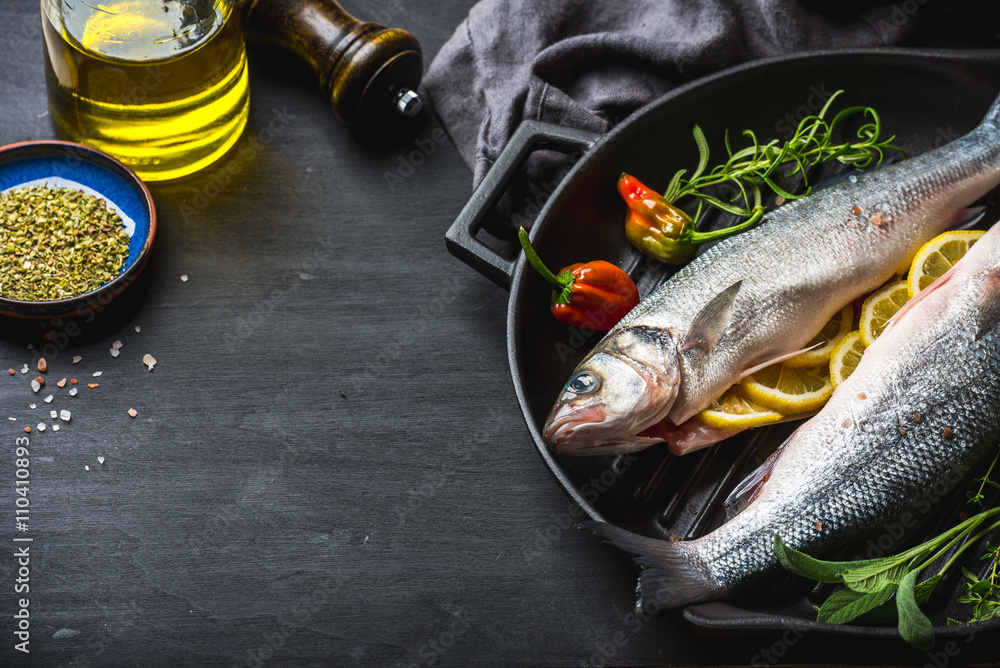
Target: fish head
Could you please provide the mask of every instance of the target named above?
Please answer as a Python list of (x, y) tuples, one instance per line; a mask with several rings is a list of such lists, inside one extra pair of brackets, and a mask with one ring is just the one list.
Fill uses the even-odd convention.
[(549, 414), (544, 426), (544, 436), (551, 449), (559, 454), (589, 455), (622, 453), (641, 449), (661, 440), (638, 436), (639, 432), (663, 419), (677, 396), (680, 374), (676, 345), (670, 333), (656, 328), (641, 326), (629, 326), (612, 333), (577, 367)]

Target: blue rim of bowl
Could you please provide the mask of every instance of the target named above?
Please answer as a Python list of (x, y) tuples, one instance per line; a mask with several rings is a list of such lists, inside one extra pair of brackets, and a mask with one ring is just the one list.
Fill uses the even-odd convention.
[[(156, 230), (156, 211), (151, 194), (141, 179), (128, 167), (112, 156), (99, 150), (77, 143), (58, 140), (33, 140), (0, 146), (0, 161), (5, 160), (13, 154), (21, 154), (22, 159), (74, 156), (80, 160), (89, 162), (107, 170), (136, 192), (148, 217), (148, 232), (134, 260), (128, 261), (121, 273), (109, 282), (90, 292), (60, 300), (44, 301), (15, 300), (0, 296), (0, 315), (34, 319), (45, 319), (75, 316), (105, 306), (129, 286), (141, 272), (149, 257)], [(0, 162), (0, 170), (4, 167)]]

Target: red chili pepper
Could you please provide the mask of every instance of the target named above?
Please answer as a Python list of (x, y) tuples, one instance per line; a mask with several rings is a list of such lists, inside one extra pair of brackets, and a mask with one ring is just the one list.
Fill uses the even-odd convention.
[(757, 206), (748, 220), (724, 229), (707, 232), (698, 232), (691, 219), (685, 212), (668, 202), (659, 194), (651, 190), (636, 178), (623, 173), (618, 180), (617, 188), (630, 210), (626, 222), (626, 236), (631, 243), (644, 253), (662, 262), (670, 264), (681, 264), (691, 258), (699, 245), (731, 236), (754, 226), (763, 218), (764, 207)]
[(558, 321), (571, 326), (583, 327), (603, 331), (609, 330), (639, 303), (639, 295), (635, 284), (623, 270), (613, 264), (601, 260), (585, 263), (572, 264), (562, 269), (558, 275), (554, 274), (546, 267), (530, 244), (526, 230), (522, 227), (519, 231), (519, 239), (528, 261), (536, 271), (554, 287), (550, 302), (552, 313)]

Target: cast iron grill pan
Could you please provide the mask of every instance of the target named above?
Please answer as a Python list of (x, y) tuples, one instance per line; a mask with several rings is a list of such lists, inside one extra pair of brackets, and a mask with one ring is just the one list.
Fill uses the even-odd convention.
[[(587, 150), (544, 205), (531, 231), (533, 245), (553, 268), (600, 258), (628, 269), (644, 297), (674, 271), (632, 249), (621, 230), (625, 209), (614, 187), (621, 172), (631, 173), (656, 190), (664, 191), (674, 171), (697, 164), (698, 154), (690, 133), (695, 123), (703, 129), (713, 152), (712, 164), (725, 153), (722, 138), (727, 127), (734, 137), (748, 127), (762, 140), (789, 137), (801, 115), (817, 113), (826, 95), (845, 89), (835, 108), (858, 105), (874, 106), (899, 144), (911, 157), (956, 138), (976, 126), (1000, 89), (1000, 52), (874, 49), (824, 52), (760, 61), (693, 82), (642, 108), (605, 136), (534, 121), (524, 122), (446, 236), (452, 253), (511, 292), (508, 314), (508, 351), (514, 388), (539, 455), (565, 491), (591, 517), (650, 537), (692, 539), (715, 529), (727, 518), (723, 502), (733, 488), (791, 434), (795, 423), (755, 429), (694, 454), (675, 458), (661, 445), (628, 456), (554, 457), (540, 435), (546, 414), (577, 363), (600, 340), (602, 333), (573, 330), (555, 321), (548, 312), (550, 287), (523, 262), (499, 254), (482, 241), (482, 223), (512, 174), (532, 149)], [(832, 591), (827, 585), (812, 587), (804, 579), (779, 574), (725, 602), (688, 606), (683, 612), (686, 621), (707, 631), (748, 633), (793, 628), (847, 635), (898, 637), (894, 627), (876, 628), (819, 624), (813, 606)], [(890, 554), (927, 539), (955, 523), (959, 512), (975, 513), (965, 503), (963, 487), (936, 505), (914, 535), (893, 539)], [(926, 605), (939, 637), (956, 636), (958, 627), (945, 625), (948, 617), (966, 619), (970, 611), (952, 606), (961, 588), (961, 577), (943, 582)], [(967, 551), (966, 567), (985, 575), (979, 546)], [(871, 548), (864, 541), (828, 558), (853, 558)], [(1000, 619), (976, 624), (975, 632), (1000, 630)], [(1000, 218), (1000, 207), (991, 207), (983, 221)], [(813, 183), (830, 173), (812, 174)]]

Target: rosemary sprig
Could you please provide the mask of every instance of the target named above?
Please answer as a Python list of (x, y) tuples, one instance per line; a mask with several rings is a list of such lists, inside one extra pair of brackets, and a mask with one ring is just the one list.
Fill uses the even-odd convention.
[[(818, 114), (803, 118), (791, 138), (783, 142), (775, 138), (762, 144), (752, 130), (743, 130), (742, 135), (750, 140), (751, 145), (736, 151), (731, 148), (728, 129), (724, 135), (728, 160), (706, 172), (710, 157), (708, 142), (699, 126), (693, 127), (693, 136), (699, 151), (699, 163), (691, 176), (685, 168), (675, 173), (664, 195), (666, 201), (672, 204), (690, 196), (698, 201), (696, 214), (693, 218), (696, 224), (706, 204), (746, 220), (727, 229), (733, 233), (753, 227), (763, 216), (767, 208), (762, 204), (762, 187), (767, 187), (786, 200), (797, 199), (810, 194), (811, 188), (808, 179), (808, 168), (833, 160), (862, 170), (882, 161), (889, 150), (905, 155), (902, 149), (892, 144), (895, 135), (883, 140), (881, 118), (873, 107), (856, 106), (843, 109), (827, 122), (826, 117), (834, 101), (843, 91), (839, 90), (828, 99)], [(835, 131), (850, 118), (859, 113), (869, 120), (857, 129), (855, 141), (834, 143)], [(736, 187), (737, 194), (727, 203), (706, 191), (721, 184)], [(801, 175), (802, 189), (800, 194), (793, 193), (789, 181)]]

